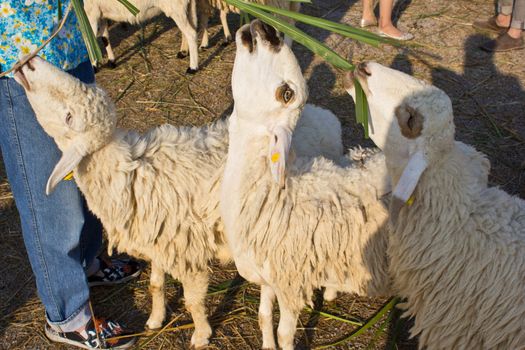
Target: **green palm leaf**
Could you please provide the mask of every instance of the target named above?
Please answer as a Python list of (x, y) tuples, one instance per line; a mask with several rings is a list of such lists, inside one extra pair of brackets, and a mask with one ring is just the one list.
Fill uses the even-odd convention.
[[(224, 0), (228, 3), (236, 7), (243, 12), (251, 15), (274, 27), (321, 57), (326, 61), (336, 67), (343, 70), (354, 70), (355, 66), (343, 58), (331, 49), (316, 39), (310, 36), (296, 27), (277, 17), (274, 14), (286, 16), (298, 21), (337, 33), (362, 42), (372, 45), (377, 46), (381, 43), (397, 44), (388, 39), (380, 37), (372, 33), (346, 25), (337, 23), (291, 11), (279, 9), (274, 7), (247, 2), (240, 0)], [(363, 125), (365, 138), (368, 138), (368, 104), (364, 93), (360, 84), (356, 80), (355, 84), (356, 94), (356, 123)]]

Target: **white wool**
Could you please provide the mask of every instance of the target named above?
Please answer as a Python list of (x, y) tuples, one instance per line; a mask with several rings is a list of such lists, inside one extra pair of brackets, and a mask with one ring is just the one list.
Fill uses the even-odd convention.
[[(372, 119), (376, 121), (376, 132), (384, 149), (389, 173), (395, 188), (409, 179), (415, 187), (409, 204), (393, 196), (391, 210), (393, 225), (389, 240), (390, 269), (395, 292), (407, 300), (402, 306), (406, 315), (415, 318), (411, 334), (419, 335), (419, 349), (525, 349), (525, 201), (498, 189), (486, 187), (490, 164), (486, 156), (466, 144), (455, 141), (452, 104), (445, 92), (405, 74), (372, 62), (360, 65), (355, 75), (367, 90)], [(425, 166), (424, 171), (415, 178), (404, 170), (416, 161)], [(351, 94), (355, 94), (351, 80), (347, 79), (347, 88)], [(423, 155), (423, 161), (416, 159)]]
[[(30, 87), (27, 95), (41, 125), (55, 140), (65, 156), (80, 143), (86, 150), (74, 171), (75, 180), (86, 199), (90, 210), (100, 218), (107, 232), (109, 247), (149, 261), (152, 265), (150, 289), (153, 297), (152, 312), (147, 324), (151, 329), (160, 327), (165, 317), (164, 289), (164, 274), (168, 273), (183, 283), (185, 303), (195, 322), (195, 332), (192, 338), (192, 345), (199, 347), (207, 344), (211, 329), (207, 321), (204, 303), (208, 282), (208, 263), (215, 258), (226, 260), (230, 254), (226, 245), (218, 208), (220, 179), (225, 161), (228, 143), (228, 121), (218, 121), (207, 127), (178, 127), (167, 125), (154, 128), (143, 135), (130, 131), (115, 129), (116, 115), (113, 104), (102, 90), (88, 86), (40, 59), (36, 58), (31, 61), (34, 70), (23, 68)], [(342, 157), (341, 131), (339, 122), (332, 113), (314, 106), (307, 106), (299, 128), (304, 131), (294, 141), (296, 150), (305, 150), (310, 154), (323, 154), (336, 160)]]
[[(229, 126), (230, 142), (222, 186), (220, 205), (228, 243), (239, 272), (246, 279), (261, 286), (260, 323), (263, 335), (263, 348), (274, 348), (272, 317), (273, 298), (277, 298), (281, 314), (278, 330), (279, 347), (292, 350), (297, 318), (304, 305), (311, 302), (313, 289), (325, 286), (335, 290), (373, 296), (389, 294), (389, 278), (387, 273), (386, 234), (387, 210), (381, 199), (387, 186), (384, 182), (387, 174), (383, 155), (378, 153), (371, 156), (370, 161), (344, 168), (320, 157), (288, 157), (288, 136), (293, 130), (295, 138), (301, 110), (307, 96), (306, 85), (296, 59), (288, 46), (284, 45), (273, 28), (256, 21), (239, 29), (237, 36), (237, 51), (232, 78), (234, 109)], [(273, 176), (272, 167), (278, 168), (277, 176)]]

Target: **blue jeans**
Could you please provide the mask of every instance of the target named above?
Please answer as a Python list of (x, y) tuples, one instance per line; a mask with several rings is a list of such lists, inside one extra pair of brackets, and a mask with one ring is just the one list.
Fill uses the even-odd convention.
[[(9, 181), (21, 220), (24, 241), (36, 282), (39, 297), (45, 306), (48, 322), (64, 331), (71, 331), (85, 324), (90, 316), (88, 304), (89, 292), (85, 271), (89, 267), (99, 250), (102, 236), (102, 225), (86, 208), (85, 201), (73, 181), (62, 181), (50, 196), (46, 196), (45, 191), (46, 182), (61, 154), (54, 141), (46, 134), (37, 121), (23, 89), (14, 79), (0, 78), (0, 146)], [(86, 83), (94, 83), (94, 75), (90, 62), (85, 62), (68, 72)]]

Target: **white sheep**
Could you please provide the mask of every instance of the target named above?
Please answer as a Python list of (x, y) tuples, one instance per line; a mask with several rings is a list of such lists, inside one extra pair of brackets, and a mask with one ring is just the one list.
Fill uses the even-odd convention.
[[(113, 104), (101, 89), (88, 86), (39, 58), (34, 58), (14, 76), (25, 88), (30, 102), (43, 129), (54, 138), (63, 155), (50, 177), (47, 189), (48, 194), (73, 168), (76, 182), (86, 198), (89, 207), (101, 220), (107, 232), (109, 248), (115, 247), (119, 251), (150, 261), (152, 265), (150, 288), (153, 300), (152, 311), (147, 323), (148, 328), (160, 328), (165, 317), (164, 294), (164, 274), (168, 273), (182, 282), (186, 306), (191, 313), (195, 324), (195, 332), (190, 343), (197, 347), (206, 345), (211, 332), (206, 316), (204, 303), (208, 282), (208, 262), (215, 258), (225, 260), (229, 257), (218, 209), (219, 185), (227, 152), (228, 134), (228, 121), (219, 121), (208, 127), (177, 127), (166, 125), (152, 129), (144, 135), (115, 128), (116, 116)], [(334, 159), (342, 157), (341, 131), (339, 121), (332, 113), (310, 105), (305, 110), (299, 137), (295, 143), (297, 153), (316, 155), (321, 153)]]
[(412, 336), (419, 335), (419, 349), (525, 349), (525, 202), (498, 189), (486, 187), (490, 164), (486, 157), (472, 147), (454, 140), (453, 110), (449, 97), (441, 90), (405, 74), (372, 62), (360, 64), (354, 75), (350, 74), (345, 81), (347, 90), (355, 97), (353, 80), (355, 76), (364, 88), (369, 102), (374, 141), (384, 150), (389, 173), (395, 186), (391, 206), (392, 228), (389, 241), (390, 268), (395, 292), (407, 300), (402, 306), (406, 310), (405, 315), (414, 317), (415, 323), (411, 331)]
[(185, 57), (189, 49), (190, 63), (186, 73), (194, 74), (198, 69), (197, 25), (196, 0), (132, 0), (133, 5), (138, 8), (140, 12), (135, 16), (130, 13), (123, 5), (113, 0), (84, 0), (84, 7), (90, 23), (95, 35), (101, 34), (108, 54), (109, 65), (115, 66), (115, 57), (109, 39), (108, 25), (107, 20), (112, 20), (118, 22), (125, 22), (133, 24), (139, 24), (157, 15), (163, 13), (174, 20), (181, 32), (183, 37), (181, 49), (178, 54), (179, 59)]
[(385, 224), (387, 220), (387, 211), (380, 199), (385, 189), (386, 168), (382, 154), (376, 154), (369, 166), (342, 168), (320, 157), (289, 159), (289, 149), (293, 131), (307, 97), (306, 84), (297, 61), (289, 47), (283, 43), (274, 29), (257, 20), (237, 31), (236, 39), (237, 50), (232, 77), (234, 109), (230, 117), (228, 154), (222, 185), (220, 207), (228, 243), (239, 273), (249, 281), (261, 285), (260, 324), (263, 336), (263, 348), (275, 348), (272, 321), (273, 300), (277, 298), (280, 310), (278, 333), (279, 346), (286, 350), (292, 349), (297, 318), (304, 305), (311, 302), (313, 290), (323, 286), (342, 291), (370, 295), (389, 295), (389, 278), (387, 272)]
[[(203, 31), (203, 34), (200, 47), (205, 48), (209, 46), (208, 24), (209, 18), (213, 11), (213, 9), (219, 10), (220, 14), (221, 25), (222, 25), (225, 38), (225, 43), (229, 43), (233, 41), (233, 38), (228, 25), (227, 18), (228, 13), (240, 13), (239, 9), (231, 5), (229, 5), (223, 0), (198, 0), (197, 6), (199, 18), (199, 25)], [(299, 12), (300, 8), (300, 3), (291, 1), (281, 0), (248, 0), (251, 2), (262, 4), (292, 11)], [(292, 24), (295, 22), (287, 18), (282, 18)]]

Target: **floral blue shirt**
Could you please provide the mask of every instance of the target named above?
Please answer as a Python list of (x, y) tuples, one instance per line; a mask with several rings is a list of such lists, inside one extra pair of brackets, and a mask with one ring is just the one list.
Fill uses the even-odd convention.
[[(32, 52), (50, 37), (59, 22), (58, 13), (58, 0), (14, 0), (6, 1), (0, 0), (0, 71), (5, 71), (9, 69), (22, 57)], [(38, 55), (60, 68), (67, 70), (75, 68), (81, 63), (89, 59), (85, 45), (82, 38), (75, 13), (72, 9), (64, 26), (58, 35), (50, 41)], [(64, 15), (69, 4), (69, 0), (62, 0), (62, 14)]]

